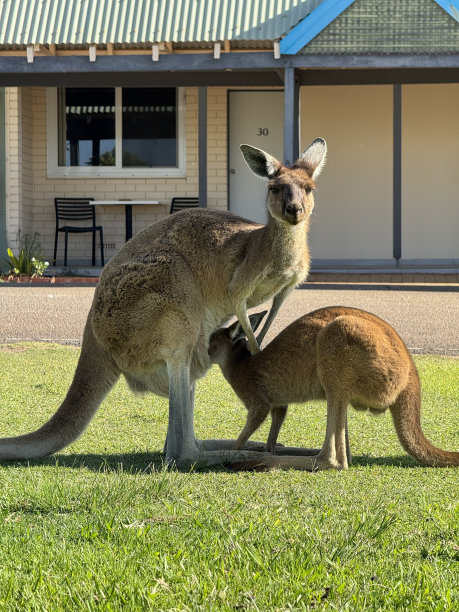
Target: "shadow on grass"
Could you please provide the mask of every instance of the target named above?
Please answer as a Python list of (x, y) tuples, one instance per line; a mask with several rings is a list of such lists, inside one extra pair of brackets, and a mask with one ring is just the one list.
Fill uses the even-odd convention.
[[(97, 454), (97, 453), (57, 455), (25, 461), (14, 461), (14, 465), (21, 466), (26, 464), (32, 466), (56, 466), (78, 469), (85, 468), (94, 472), (111, 471), (133, 473), (151, 473), (165, 470), (164, 455), (159, 452), (137, 452), (139, 453), (113, 454)], [(381, 466), (404, 468), (422, 467), (408, 455), (378, 457), (362, 456), (353, 456), (351, 468)], [(205, 465), (193, 467), (191, 471), (202, 472), (217, 472), (221, 471), (232, 472), (232, 468), (228, 464), (224, 465), (207, 467)], [(180, 472), (190, 472), (190, 468), (173, 468)], [(0, 465), (12, 465), (10, 461), (1, 461)]]
[(117, 454), (88, 453), (61, 455), (57, 454), (46, 457), (21, 461), (1, 461), (0, 465), (10, 465), (13, 463), (18, 466), (26, 465), (35, 466), (56, 466), (78, 469), (85, 468), (89, 470), (97, 472), (104, 471), (120, 471), (136, 473), (141, 472), (149, 473), (157, 471), (161, 471), (165, 468), (164, 461), (164, 455), (159, 452), (140, 452), (136, 453)]

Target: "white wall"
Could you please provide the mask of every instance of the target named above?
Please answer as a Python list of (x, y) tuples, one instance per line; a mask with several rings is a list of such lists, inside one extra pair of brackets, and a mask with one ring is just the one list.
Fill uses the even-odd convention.
[(459, 83), (449, 84), (407, 85), (402, 86), (402, 259), (418, 258), (459, 258)]
[(389, 259), (393, 256), (392, 245), (393, 133), (393, 86), (373, 86), (314, 86), (301, 88), (300, 113), (300, 145), (303, 149), (316, 137), (320, 136), (326, 139), (328, 146), (327, 162), (317, 182), (316, 205), (310, 228), (310, 241), (312, 259)]

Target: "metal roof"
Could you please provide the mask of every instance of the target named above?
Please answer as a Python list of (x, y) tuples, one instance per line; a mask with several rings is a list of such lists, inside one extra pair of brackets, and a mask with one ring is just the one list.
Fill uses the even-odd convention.
[(196, 43), (228, 40), (241, 41), (277, 40), (284, 35), (316, 8), (324, 0), (0, 0), (0, 46), (20, 46), (30, 44), (85, 45), (90, 44), (133, 44), (153, 42)]

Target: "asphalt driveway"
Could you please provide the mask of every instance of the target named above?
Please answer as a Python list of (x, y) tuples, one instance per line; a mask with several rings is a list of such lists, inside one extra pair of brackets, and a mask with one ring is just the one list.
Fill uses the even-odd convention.
[[(309, 283), (293, 292), (281, 309), (267, 337), (268, 341), (294, 319), (314, 309), (329, 305), (346, 305), (360, 308), (373, 312), (393, 325), (413, 352), (459, 356), (459, 285), (430, 286), (372, 285), (364, 287), (347, 283), (333, 284)], [(84, 326), (94, 293), (94, 287), (80, 287), (51, 285), (45, 286), (0, 286), (0, 344), (24, 341), (41, 341), (80, 345)]]

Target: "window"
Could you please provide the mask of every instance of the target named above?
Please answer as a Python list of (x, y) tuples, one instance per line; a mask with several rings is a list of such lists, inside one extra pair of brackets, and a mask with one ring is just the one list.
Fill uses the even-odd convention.
[(185, 160), (183, 90), (174, 88), (78, 88), (69, 87), (48, 90), (47, 99), (48, 151), (48, 175), (53, 176), (184, 176)]
[(86, 88), (59, 88), (58, 93), (58, 165), (67, 167), (78, 166), (115, 166), (115, 151), (116, 147), (115, 132), (115, 90), (111, 88), (92, 89)]

